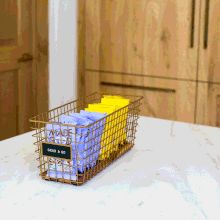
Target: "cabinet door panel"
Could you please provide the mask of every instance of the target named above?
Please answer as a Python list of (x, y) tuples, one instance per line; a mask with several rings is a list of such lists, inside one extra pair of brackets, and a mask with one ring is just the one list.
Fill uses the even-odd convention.
[(197, 113), (196, 122), (200, 124), (210, 125), (211, 126), (216, 126), (220, 127), (220, 85), (216, 84), (208, 83), (199, 83), (198, 86), (198, 90), (197, 109)]
[(0, 72), (0, 104), (1, 102), (0, 109), (0, 126), (1, 124), (0, 140), (16, 135), (18, 130), (17, 121), (18, 120), (17, 115), (17, 111), (18, 99), (17, 95), (18, 91), (17, 79), (16, 75), (17, 75), (16, 69), (15, 71), (5, 72)]
[(172, 78), (196, 79), (197, 47), (198, 49), (198, 30), (199, 8), (200, 1), (196, 0), (138, 0), (107, 0), (103, 1), (99, 0), (86, 1), (85, 36), (85, 65), (87, 70), (98, 70), (125, 73), (130, 73), (154, 76), (160, 76)]
[(201, 20), (200, 43), (199, 48), (199, 72), (198, 77), (200, 81), (215, 82), (220, 82), (220, 0), (204, 0), (202, 1)]
[[(33, 50), (34, 46), (33, 39), (33, 26), (32, 21), (34, 5), (32, 1), (26, 0), (18, 1), (20, 0), (1, 0), (0, 3), (0, 73), (0, 109), (2, 119), (0, 119), (0, 125), (4, 130), (0, 135), (0, 139), (2, 139), (22, 133), (30, 130), (29, 122), (28, 120), (35, 112), (34, 106), (35, 94), (33, 93), (34, 87), (34, 77)], [(26, 54), (30, 55), (30, 60), (26, 60), (24, 56)]]
[(86, 71), (85, 74), (86, 81), (85, 82), (85, 96), (87, 96), (95, 92), (100, 92), (100, 74), (101, 73), (97, 72)]
[[(194, 123), (195, 106), (196, 84), (195, 82), (187, 81), (182, 81), (163, 79), (130, 75), (119, 74), (87, 71), (86, 76), (89, 80), (87, 80), (88, 84), (86, 87), (87, 89), (87, 95), (92, 92), (99, 91), (112, 94), (113, 93), (118, 93), (130, 95), (141, 95), (144, 97), (141, 112), (142, 116), (143, 115), (167, 119), (176, 120)], [(91, 81), (93, 78), (93, 87), (88, 86)]]
[[(149, 116), (153, 117), (157, 117), (171, 120), (176, 118), (176, 108), (175, 91), (169, 89), (165, 90), (166, 89), (162, 90), (158, 88), (149, 88), (151, 87), (146, 88), (136, 87), (122, 86), (115, 84), (116, 85), (104, 83), (102, 84), (101, 85), (101, 91), (108, 94), (113, 94), (132, 95), (136, 95), (143, 96), (144, 98), (142, 102), (141, 111), (141, 115)], [(163, 111), (160, 111), (162, 107)]]
[(47, 58), (47, 41), (46, 37), (47, 23), (45, 23), (47, 16), (47, 0), (0, 0), (0, 118), (0, 125), (1, 131), (0, 136), (0, 140), (9, 137), (26, 132), (30, 130), (29, 118), (38, 113), (48, 109), (47, 104), (48, 100), (47, 93), (48, 89)]

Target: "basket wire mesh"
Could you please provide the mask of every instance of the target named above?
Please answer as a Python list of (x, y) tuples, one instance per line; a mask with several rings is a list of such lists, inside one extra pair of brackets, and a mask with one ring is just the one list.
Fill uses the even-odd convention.
[[(30, 119), (31, 129), (35, 130), (35, 141), (37, 157), (39, 164), (40, 175), (43, 179), (48, 180), (77, 185), (81, 185), (101, 171), (110, 164), (129, 150), (134, 146), (135, 136), (140, 109), (141, 101), (142, 97), (138, 96), (122, 96), (129, 99), (130, 103), (126, 106), (119, 109), (99, 120), (86, 126), (76, 126), (72, 124), (61, 124), (59, 120), (60, 116), (78, 112), (88, 106), (88, 104), (100, 102), (104, 94), (95, 93), (82, 100), (76, 100), (38, 115)], [(69, 146), (71, 150), (71, 159), (67, 160), (62, 158), (47, 156), (43, 155), (42, 144), (45, 143), (56, 144), (60, 146)], [(52, 129), (48, 130), (47, 125), (51, 125)], [(82, 146), (84, 146), (82, 151)]]

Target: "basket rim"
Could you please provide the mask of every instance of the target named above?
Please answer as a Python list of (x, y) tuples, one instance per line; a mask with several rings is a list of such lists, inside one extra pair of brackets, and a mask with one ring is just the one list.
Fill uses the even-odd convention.
[[(124, 106), (109, 114), (94, 122), (87, 125), (81, 126), (83, 125), (77, 125), (61, 123), (58, 122), (37, 120), (36, 118), (39, 117), (44, 114), (47, 113), (47, 114), (53, 111), (65, 106), (74, 102), (82, 100), (83, 99), (76, 99), (72, 101), (59, 106), (55, 108), (49, 110), (45, 112), (39, 114), (30, 118), (29, 121), (30, 123), (34, 123), (49, 124), (62, 126), (76, 128), (88, 128), (93, 126), (94, 125), (99, 123), (100, 122), (105, 120), (111, 116), (116, 114), (120, 111), (143, 99), (143, 96), (130, 95), (112, 94), (101, 93), (95, 92), (86, 97), (86, 98), (94, 95), (102, 95), (100, 96), (107, 95), (119, 95), (125, 97), (131, 97), (136, 98), (135, 100), (130, 102), (128, 105)], [(35, 130), (40, 128), (31, 128)]]

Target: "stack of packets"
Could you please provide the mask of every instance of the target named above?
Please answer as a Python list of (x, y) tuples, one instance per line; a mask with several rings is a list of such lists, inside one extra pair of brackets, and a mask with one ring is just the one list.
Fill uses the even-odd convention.
[(87, 169), (93, 168), (96, 164), (99, 155), (101, 138), (104, 128), (105, 120), (101, 120), (93, 125), (85, 128), (79, 128), (69, 127), (62, 124), (71, 124), (77, 126), (85, 126), (89, 125), (98, 120), (106, 116), (106, 114), (86, 112), (87, 111), (80, 111), (80, 113), (73, 113), (69, 115), (60, 115), (59, 120), (60, 125), (47, 124), (46, 127), (47, 137), (47, 141), (59, 144), (72, 145), (72, 161), (61, 160), (56, 158), (50, 158), (47, 174), (48, 177), (56, 178), (60, 178), (72, 180), (76, 180), (76, 173), (83, 173)]
[(122, 144), (126, 138), (126, 131), (125, 131), (127, 119), (128, 109), (128, 107), (124, 107), (129, 104), (129, 99), (126, 99), (120, 96), (115, 96), (103, 95), (105, 96), (101, 99), (101, 103), (90, 104), (87, 106), (89, 107), (84, 110), (91, 112), (96, 112), (110, 114), (117, 110), (121, 108), (123, 108), (122, 110), (117, 112), (117, 113), (112, 115), (107, 118), (105, 127), (104, 132), (102, 136), (101, 143), (101, 150), (99, 158), (99, 160), (103, 160), (109, 157), (112, 152), (118, 150), (118, 146), (121, 142)]
[[(88, 107), (78, 113), (72, 113), (68, 115), (61, 115), (59, 118), (59, 124), (47, 124), (46, 127), (47, 142), (52, 142), (58, 144), (72, 145), (72, 161), (61, 160), (56, 158), (50, 158), (48, 167), (47, 176), (54, 178), (61, 178), (71, 180), (76, 180), (76, 173), (83, 173), (86, 169), (90, 169), (94, 167), (98, 160), (103, 160), (108, 158), (112, 152), (118, 150), (118, 145), (126, 140), (126, 134), (125, 130), (127, 119), (128, 107), (124, 107), (129, 104), (129, 99), (126, 99), (120, 96), (112, 96), (106, 95), (101, 99), (101, 103), (89, 104)], [(65, 124), (69, 124), (77, 126), (86, 126), (91, 124), (93, 125), (86, 127), (78, 128), (62, 125)], [(106, 118), (104, 117), (123, 107), (124, 108)]]

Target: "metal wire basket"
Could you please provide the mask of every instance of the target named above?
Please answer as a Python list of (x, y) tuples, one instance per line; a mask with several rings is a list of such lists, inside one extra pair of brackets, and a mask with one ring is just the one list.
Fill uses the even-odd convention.
[[(142, 96), (122, 96), (130, 100), (130, 104), (119, 109), (99, 120), (87, 126), (76, 126), (72, 124), (64, 124), (60, 123), (59, 118), (62, 115), (68, 115), (72, 113), (79, 112), (79, 110), (84, 109), (88, 104), (100, 102), (104, 94), (95, 93), (82, 100), (76, 100), (44, 113), (38, 115), (30, 119), (31, 127), (35, 132), (34, 136), (36, 139), (35, 146), (36, 144), (36, 152), (38, 156), (40, 175), (43, 179), (48, 180), (77, 185), (81, 185), (101, 171), (115, 160), (132, 148), (134, 144), (137, 122), (139, 115)], [(48, 129), (48, 125), (50, 125), (50, 129)]]

